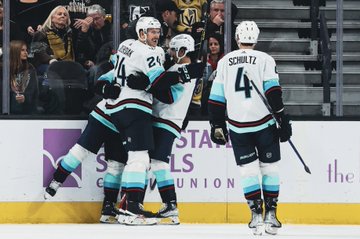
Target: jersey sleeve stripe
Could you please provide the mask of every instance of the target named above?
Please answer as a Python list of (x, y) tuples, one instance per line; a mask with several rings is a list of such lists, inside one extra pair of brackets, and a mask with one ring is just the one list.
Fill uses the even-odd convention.
[(225, 103), (211, 100), (209, 98), (208, 103), (210, 104), (218, 106), (225, 107)]
[(147, 75), (149, 79), (152, 85), (155, 80), (159, 80), (161, 78), (161, 74), (165, 73), (164, 72), (164, 68), (162, 67), (159, 67), (155, 68), (148, 72)]
[(271, 88), (273, 87), (280, 86), (279, 81), (278, 79), (269, 79), (271, 80), (264, 81), (263, 85), (264, 89), (264, 93), (265, 92)]

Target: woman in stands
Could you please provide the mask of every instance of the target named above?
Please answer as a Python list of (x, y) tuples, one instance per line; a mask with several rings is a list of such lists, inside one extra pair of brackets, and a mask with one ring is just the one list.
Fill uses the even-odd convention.
[(36, 72), (34, 68), (28, 61), (27, 44), (23, 41), (11, 41), (10, 46), (10, 82), (11, 86), (10, 97), (10, 114), (33, 114), (37, 112), (38, 86), (38, 82)]
[(70, 25), (70, 19), (69, 14), (65, 7), (61, 6), (56, 6), (51, 12), (48, 17), (43, 24), (42, 29), (34, 34), (32, 48), (34, 55), (34, 64), (37, 66), (43, 64), (50, 64), (55, 61), (59, 60), (63, 60), (74, 61), (75, 57), (73, 46), (73, 42), (72, 31)]

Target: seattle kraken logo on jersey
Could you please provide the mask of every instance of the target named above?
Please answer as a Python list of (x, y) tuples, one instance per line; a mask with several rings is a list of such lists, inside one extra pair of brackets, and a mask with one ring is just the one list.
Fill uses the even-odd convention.
[(129, 8), (130, 15), (129, 16), (129, 20), (131, 21), (135, 20), (139, 18), (143, 15), (148, 11), (150, 10), (150, 7), (148, 6), (140, 6), (130, 5)]

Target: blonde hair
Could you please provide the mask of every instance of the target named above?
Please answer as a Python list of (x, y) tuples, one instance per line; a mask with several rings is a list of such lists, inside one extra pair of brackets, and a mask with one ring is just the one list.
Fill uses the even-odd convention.
[(71, 22), (69, 13), (67, 9), (63, 6), (60, 5), (60, 6), (55, 7), (50, 13), (46, 20), (45, 21), (42, 26), (42, 29), (53, 29), (52, 18), (52, 16), (56, 14), (56, 13), (60, 8), (64, 9), (67, 14), (68, 18), (67, 25), (67, 27), (70, 26)]

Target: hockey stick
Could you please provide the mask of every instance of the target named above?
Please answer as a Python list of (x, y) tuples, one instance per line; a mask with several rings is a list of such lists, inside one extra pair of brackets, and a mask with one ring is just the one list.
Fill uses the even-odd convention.
[[(250, 80), (250, 81), (252, 85), (263, 102), (268, 110), (271, 114), (276, 123), (277, 123), (278, 127), (280, 127), (280, 123), (277, 118), (276, 118), (272, 109), (266, 99), (261, 93), (253, 81), (254, 80)], [(307, 173), (311, 174), (311, 172), (309, 168), (305, 163), (300, 154), (293, 143), (292, 142), (290, 138), (289, 137), (288, 141), (290, 145), (300, 160), (304, 167), (304, 169)]]

